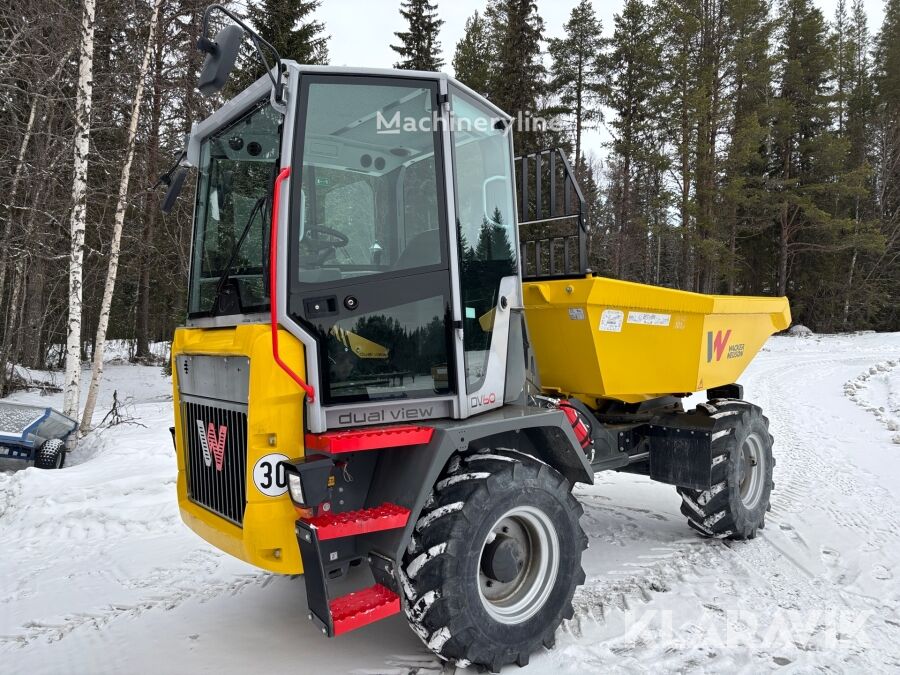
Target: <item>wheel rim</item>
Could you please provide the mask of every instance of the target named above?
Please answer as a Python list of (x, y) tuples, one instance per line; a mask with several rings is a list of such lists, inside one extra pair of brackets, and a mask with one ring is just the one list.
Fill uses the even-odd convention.
[[(506, 624), (514, 624), (526, 621), (539, 611), (548, 598), (554, 586), (559, 567), (560, 555), (559, 541), (552, 521), (548, 515), (539, 509), (531, 506), (520, 506), (509, 511), (496, 521), (482, 545), (478, 571), (478, 585), (480, 598), (486, 611), (497, 621)], [(510, 581), (500, 581), (488, 575), (484, 568), (489, 565), (487, 558), (491, 553), (491, 546), (499, 536), (512, 541), (521, 561), (521, 567)]]
[(741, 447), (741, 451), (739, 483), (741, 500), (746, 508), (753, 509), (758, 505), (762, 497), (764, 490), (766, 472), (764, 447), (760, 436), (755, 432), (748, 435)]

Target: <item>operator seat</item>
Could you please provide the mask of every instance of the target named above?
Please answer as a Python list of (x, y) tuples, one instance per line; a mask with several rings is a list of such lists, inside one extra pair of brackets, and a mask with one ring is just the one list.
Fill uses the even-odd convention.
[(399, 270), (436, 264), (441, 261), (439, 229), (430, 229), (419, 233), (412, 238), (400, 254), (393, 266), (393, 270)]

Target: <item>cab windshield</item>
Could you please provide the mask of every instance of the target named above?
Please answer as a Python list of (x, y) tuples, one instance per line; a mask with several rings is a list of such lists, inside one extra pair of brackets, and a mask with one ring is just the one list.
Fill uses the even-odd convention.
[(430, 87), (405, 84), (342, 84), (338, 82), (316, 82), (309, 85), (305, 125), (297, 267), (298, 281), (306, 283), (334, 282), (379, 273), (402, 272), (438, 264), (442, 261), (435, 148), (436, 138), (433, 128), (433, 94)]
[(207, 137), (201, 144), (200, 172), (197, 196), (189, 304), (190, 316), (212, 316), (265, 311), (268, 307), (267, 266), (272, 187), (278, 170), (282, 117), (265, 98), (234, 123)]

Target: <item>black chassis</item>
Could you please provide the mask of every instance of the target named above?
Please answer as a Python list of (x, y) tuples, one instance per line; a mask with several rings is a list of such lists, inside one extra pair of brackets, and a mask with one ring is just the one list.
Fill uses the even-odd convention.
[[(593, 483), (596, 471), (617, 470), (646, 475), (656, 481), (696, 489), (710, 488), (711, 430), (714, 423), (702, 409), (684, 413), (679, 397), (665, 397), (637, 405), (611, 404), (595, 412), (574, 399), (569, 401), (590, 421), (593, 445), (583, 451), (565, 414), (559, 409), (512, 404), (467, 420), (441, 420), (428, 423), (435, 429), (429, 444), (334, 455), (333, 483), (328, 496), (334, 513), (393, 503), (412, 511), (405, 528), (319, 542), (314, 550), (303, 550), (305, 564), (314, 559), (320, 568), (307, 571), (307, 581), (337, 577), (366, 558), (376, 581), (400, 593), (399, 566), (422, 509), (452, 455), (481, 449), (508, 448), (533, 457), (557, 469), (571, 483)], [(310, 548), (307, 529), (298, 521), (297, 532), (301, 550)], [(326, 599), (310, 597), (312, 608)]]

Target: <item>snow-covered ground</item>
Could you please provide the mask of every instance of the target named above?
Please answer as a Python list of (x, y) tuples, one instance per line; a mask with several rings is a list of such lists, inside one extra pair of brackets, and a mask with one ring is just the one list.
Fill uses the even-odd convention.
[[(771, 421), (777, 460), (773, 507), (761, 536), (750, 542), (709, 542), (695, 537), (680, 514), (675, 489), (629, 474), (602, 473), (594, 486), (576, 488), (586, 510), (583, 523), (592, 543), (584, 558), (588, 581), (576, 596), (576, 616), (558, 631), (556, 649), (535, 655), (523, 673), (555, 673), (675, 671), (897, 672), (900, 661), (900, 334), (773, 338), (743, 377), (746, 396), (763, 407)], [(447, 672), (397, 616), (329, 642), (306, 619), (303, 581), (262, 573), (211, 548), (182, 525), (177, 512), (169, 382), (153, 367), (110, 365), (97, 413), (100, 419), (116, 389), (136, 421), (90, 434), (60, 473), (0, 464), (0, 671), (16, 673), (165, 673), (169, 672), (378, 673)], [(22, 392), (14, 400), (59, 405), (61, 397)]]

